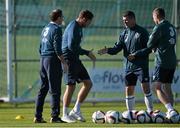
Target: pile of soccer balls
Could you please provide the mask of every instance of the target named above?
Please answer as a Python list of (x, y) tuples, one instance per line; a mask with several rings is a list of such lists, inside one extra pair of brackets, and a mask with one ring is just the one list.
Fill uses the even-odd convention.
[(139, 111), (134, 110), (132, 111), (125, 111), (122, 113), (117, 111), (111, 110), (106, 112), (106, 113), (100, 110), (96, 111), (92, 114), (92, 121), (95, 123), (105, 123), (116, 124), (121, 122), (130, 124), (133, 123), (165, 123), (179, 123), (180, 121), (180, 117), (179, 113), (173, 113), (168, 116), (166, 114), (159, 110), (156, 110), (151, 113), (147, 113), (149, 112), (143, 110)]

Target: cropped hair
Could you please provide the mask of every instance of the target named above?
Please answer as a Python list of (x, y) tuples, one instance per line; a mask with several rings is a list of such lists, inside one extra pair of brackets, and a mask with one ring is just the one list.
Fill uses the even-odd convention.
[(88, 10), (82, 10), (79, 14), (79, 18), (86, 18), (87, 19), (92, 20), (94, 16), (92, 12)]
[(123, 17), (127, 17), (135, 19), (135, 15), (133, 11), (127, 10), (129, 11), (125, 11), (123, 14)]
[(165, 18), (165, 12), (163, 8), (155, 8), (153, 11), (153, 13), (155, 13), (161, 18)]
[(59, 18), (57, 17), (62, 17), (62, 10), (58, 9), (56, 9), (52, 11), (49, 15), (51, 21), (55, 21)]

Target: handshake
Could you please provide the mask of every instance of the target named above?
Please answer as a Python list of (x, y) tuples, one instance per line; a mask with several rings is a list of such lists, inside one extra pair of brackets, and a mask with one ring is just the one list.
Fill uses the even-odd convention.
[(97, 53), (101, 55), (106, 54), (108, 52), (108, 48), (106, 48), (106, 45), (105, 47), (99, 50), (98, 51)]
[[(92, 61), (96, 61), (96, 58), (94, 54), (93, 55), (93, 50), (94, 49), (90, 50), (88, 56)], [(104, 48), (97, 51), (98, 54), (102, 55), (107, 53), (108, 49), (107, 50), (106, 45)]]
[[(106, 48), (106, 45), (105, 47), (97, 51), (99, 52), (96, 52), (100, 55), (102, 55), (108, 53), (108, 48)], [(127, 58), (130, 62), (131, 61), (135, 59), (135, 54), (131, 53), (133, 54), (129, 54)]]

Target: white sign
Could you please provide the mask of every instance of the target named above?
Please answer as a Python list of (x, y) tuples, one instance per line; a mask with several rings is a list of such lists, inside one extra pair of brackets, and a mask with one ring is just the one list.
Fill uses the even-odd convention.
[[(90, 69), (89, 72), (91, 79), (93, 83), (93, 86), (91, 90), (93, 92), (124, 92), (125, 90), (125, 84), (124, 73), (124, 69), (114, 68), (97, 68), (93, 69)], [(180, 91), (180, 70), (176, 70), (175, 74), (174, 75), (172, 86), (173, 92), (179, 93)], [(141, 92), (140, 82), (137, 82), (136, 91)], [(154, 69), (150, 70), (150, 78), (152, 81), (153, 70)]]

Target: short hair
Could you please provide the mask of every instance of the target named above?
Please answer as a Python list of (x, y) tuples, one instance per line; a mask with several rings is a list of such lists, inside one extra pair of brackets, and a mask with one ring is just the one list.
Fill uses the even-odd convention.
[(51, 21), (55, 21), (59, 18), (57, 17), (62, 17), (62, 10), (58, 9), (54, 9), (49, 15)]
[(123, 17), (127, 17), (134, 18), (135, 20), (135, 15), (133, 11), (127, 10), (129, 11), (125, 11), (123, 14)]
[(155, 13), (161, 18), (165, 18), (165, 12), (163, 8), (155, 8), (153, 11), (153, 13)]
[(94, 16), (93, 13), (88, 10), (82, 10), (79, 14), (79, 18), (85, 18), (91, 20), (92, 20)]

